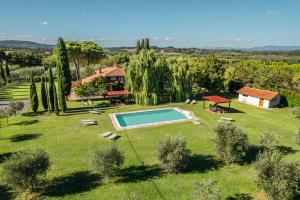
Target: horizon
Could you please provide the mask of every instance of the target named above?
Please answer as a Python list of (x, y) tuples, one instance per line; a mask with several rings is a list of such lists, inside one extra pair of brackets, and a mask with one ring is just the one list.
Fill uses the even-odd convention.
[(31, 0), (25, 2), (18, 0), (0, 0), (3, 9), (0, 15), (0, 22), (2, 26), (0, 32), (0, 40), (14, 40), (29, 41), (47, 44), (56, 44), (56, 39), (60, 36), (67, 40), (74, 40), (78, 41), (89, 40), (94, 41), (104, 47), (133, 47), (138, 39), (149, 37), (152, 46), (165, 47), (186, 48), (249, 48), (265, 46), (300, 46), (300, 28), (295, 25), (300, 17), (299, 9), (300, 3), (295, 0), (290, 0), (288, 4), (284, 0), (273, 1), (269, 0), (262, 2), (258, 0), (246, 1), (231, 0), (225, 2), (220, 0), (206, 1), (198, 1), (192, 0), (188, 2), (174, 1), (167, 0), (162, 2), (155, 0), (150, 2), (134, 0), (126, 1), (114, 0), (109, 2), (92, 0), (88, 2), (73, 1), (71, 6), (67, 1), (61, 2), (57, 0), (51, 1), (38, 2)]

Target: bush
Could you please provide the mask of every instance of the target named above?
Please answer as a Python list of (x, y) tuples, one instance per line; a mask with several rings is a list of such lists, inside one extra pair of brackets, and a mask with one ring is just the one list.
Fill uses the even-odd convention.
[(300, 128), (298, 128), (295, 133), (295, 141), (297, 145), (300, 145)]
[(160, 162), (163, 168), (169, 172), (173, 173), (177, 173), (182, 171), (186, 169), (188, 165), (189, 162), (190, 150), (187, 149), (186, 145), (186, 141), (184, 137), (180, 136), (176, 136), (175, 138), (167, 137), (160, 141), (158, 147), (158, 159)]
[(294, 110), (292, 111), (296, 118), (300, 118), (300, 107), (296, 107), (292, 109)]
[(299, 189), (300, 189), (298, 184), (300, 180), (300, 172), (298, 168), (296, 163), (289, 163), (283, 160), (282, 156), (279, 152), (275, 151), (264, 151), (263, 153), (259, 154), (257, 160), (255, 164), (256, 174), (256, 183), (258, 187), (264, 190), (271, 198), (275, 200), (290, 199), (294, 199), (299, 193)]
[(17, 112), (22, 110), (24, 107), (24, 103), (20, 101), (10, 101), (9, 103), (9, 107), (10, 107)]
[(194, 199), (199, 200), (221, 200), (221, 191), (219, 187), (217, 185), (217, 181), (214, 179), (210, 179), (200, 182), (196, 182), (195, 185), (194, 194), (193, 192)]
[(108, 148), (103, 150), (96, 150), (94, 154), (93, 163), (93, 165), (95, 169), (101, 176), (106, 177), (112, 177), (116, 175), (119, 169), (122, 165), (124, 162), (124, 156), (122, 152), (118, 150), (119, 149), (115, 146), (112, 146)]
[(234, 124), (230, 123), (219, 123), (215, 130), (216, 135), (215, 136), (214, 141), (216, 145), (216, 148), (218, 156), (227, 163), (239, 162), (243, 160), (244, 156), (245, 157), (250, 145), (249, 146), (248, 136), (241, 129), (237, 128)]
[(4, 175), (4, 179), (7, 184), (18, 189), (28, 189), (33, 190), (37, 185), (39, 181), (39, 177), (46, 174), (46, 172), (50, 166), (49, 155), (43, 150), (39, 149), (31, 150), (33, 149), (28, 149), (15, 154), (10, 157), (3, 165)]
[(273, 147), (279, 143), (279, 136), (277, 134), (268, 132), (267, 132), (260, 134), (260, 141), (261, 145), (268, 149), (272, 148)]

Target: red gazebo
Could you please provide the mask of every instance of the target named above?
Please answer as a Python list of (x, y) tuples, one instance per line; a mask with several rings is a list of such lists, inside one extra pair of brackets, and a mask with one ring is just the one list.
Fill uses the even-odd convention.
[(204, 99), (203, 108), (205, 108), (205, 102), (208, 101), (214, 102), (216, 104), (227, 103), (229, 104), (229, 108), (230, 110), (230, 106), (231, 100), (224, 97), (219, 96), (215, 95), (213, 96), (203, 96), (202, 98)]

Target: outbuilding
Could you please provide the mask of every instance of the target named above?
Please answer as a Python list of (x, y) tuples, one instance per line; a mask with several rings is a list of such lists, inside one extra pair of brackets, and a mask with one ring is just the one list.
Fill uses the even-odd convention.
[(265, 90), (248, 87), (244, 87), (237, 91), (237, 92), (239, 95), (239, 100), (240, 102), (255, 106), (267, 109), (270, 108), (278, 106), (280, 103), (280, 95), (276, 92)]

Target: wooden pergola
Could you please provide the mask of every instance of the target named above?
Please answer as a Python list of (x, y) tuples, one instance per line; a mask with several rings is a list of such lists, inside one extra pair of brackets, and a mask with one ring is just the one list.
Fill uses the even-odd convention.
[(107, 92), (107, 96), (110, 102), (113, 100), (111, 99), (116, 99), (116, 100), (121, 98), (124, 97), (127, 101), (129, 93), (127, 90), (122, 90), (120, 91), (109, 91)]
[(215, 95), (213, 96), (204, 96), (202, 97), (204, 101), (203, 106), (204, 110), (205, 108), (205, 102), (208, 101), (214, 102), (216, 104), (227, 103), (229, 104), (229, 108), (230, 110), (230, 106), (231, 100), (224, 97), (219, 96)]

